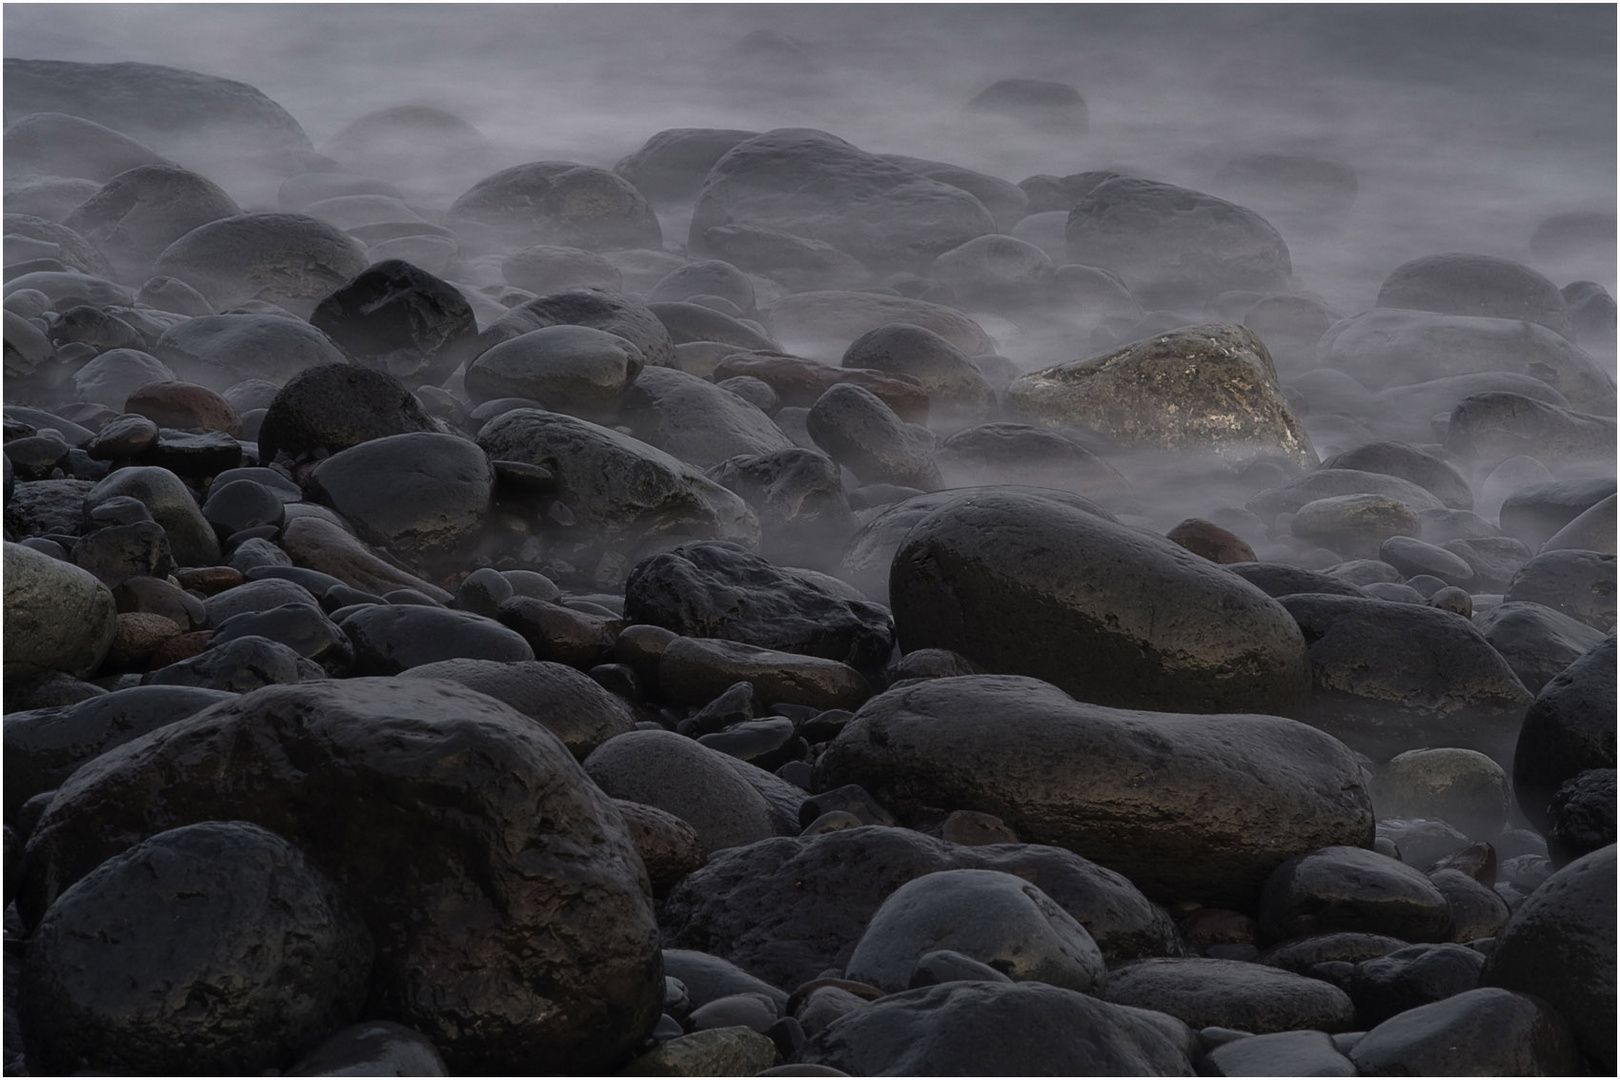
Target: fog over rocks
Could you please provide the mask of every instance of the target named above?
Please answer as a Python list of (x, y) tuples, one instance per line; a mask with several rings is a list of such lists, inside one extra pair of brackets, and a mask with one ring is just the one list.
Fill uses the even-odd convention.
[(1613, 1072), (1615, 877), (1616, 11), (1597, 5), (107, 5), (7, 5), (4, 15), (5, 1072), (765, 1074)]

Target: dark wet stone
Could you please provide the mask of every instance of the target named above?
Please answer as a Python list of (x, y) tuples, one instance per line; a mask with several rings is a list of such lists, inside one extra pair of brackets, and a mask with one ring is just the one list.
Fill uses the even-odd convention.
[(438, 661), (461, 658), (506, 661), (533, 661), (535, 653), (520, 635), (493, 620), (469, 613), (415, 605), (374, 605), (351, 614), (341, 625), (354, 647), (354, 673), (358, 675), (393, 675), (414, 667)]
[[(1022, 838), (1069, 848), (1121, 872), (1153, 895), (1248, 902), (1277, 863), (1327, 842), (1368, 843), (1372, 825), (1371, 809), (1346, 750), (1319, 733), (1292, 721), (1249, 715), (1204, 716), (1133, 712), (1084, 704), (1037, 680), (1006, 676), (968, 676), (924, 681), (890, 690), (862, 708), (816, 765), (818, 787), (858, 782), (906, 823), (931, 810), (965, 808), (996, 814)], [(1145, 767), (1144, 748), (1151, 744), (1155, 781), (1150, 828), (1144, 823), (1140, 790), (1127, 798), (1116, 793)], [(959, 773), (954, 765), (967, 757), (977, 763), (971, 775)], [(1001, 717), (993, 731), (978, 722), (984, 714)], [(1232, 765), (1213, 772), (1215, 762), (1231, 757)]]
[(448, 212), (449, 219), (491, 246), (510, 250), (538, 244), (564, 245), (592, 250), (635, 248), (662, 248), (663, 240), (657, 217), (641, 192), (624, 178), (600, 168), (567, 161), (541, 161), (514, 166), (485, 177), (455, 199)]
[(624, 291), (622, 272), (603, 256), (574, 247), (550, 245), (535, 245), (508, 256), (501, 264), (502, 274), (508, 284), (541, 296), (576, 288), (598, 288), (614, 291)]
[(1409, 946), (1357, 964), (1343, 985), (1356, 1005), (1355, 1023), (1364, 1031), (1406, 1010), (1454, 996), (1476, 988), (1486, 958), (1479, 951), (1457, 944), (1426, 944)]
[(686, 1076), (690, 1077), (759, 1075), (782, 1060), (777, 1046), (769, 1037), (745, 1026), (731, 1026), (691, 1032), (665, 1041), (631, 1061), (625, 1068), (626, 1075), (645, 1076)]
[(1439, 545), (1442, 549), (1463, 558), (1475, 575), (1468, 587), (1475, 591), (1493, 590), (1505, 592), (1520, 568), (1530, 557), (1530, 553), (1523, 543), (1513, 537), (1503, 536), (1483, 536), (1475, 538), (1449, 540)]
[[(1197, 1041), (1183, 1024), (1161, 1014), (1117, 1006), (1071, 990), (1034, 983), (955, 982), (891, 995), (848, 1014), (811, 1038), (800, 1060), (839, 1068), (852, 1075), (965, 1075), (1001, 1073), (1027, 1075), (1195, 1075), (1190, 1058)], [(1050, 1032), (1050, 1037), (1029, 1038), (1030, 1031)]]
[(724, 460), (707, 471), (710, 478), (745, 499), (760, 521), (762, 554), (774, 564), (831, 570), (856, 525), (837, 465), (820, 451), (796, 447), (756, 456), (739, 456)]
[(1592, 551), (1559, 550), (1546, 551), (1523, 563), (1511, 577), (1505, 590), (1505, 600), (1539, 603), (1604, 631), (1613, 631), (1616, 617), (1615, 556)]
[(54, 433), (13, 439), (5, 444), (5, 456), (13, 470), (14, 480), (29, 482), (50, 479), (53, 471), (64, 461), (70, 449), (66, 442)]
[(1265, 940), (1276, 942), (1307, 935), (1344, 931), (1384, 934), (1409, 941), (1444, 940), (1450, 927), (1449, 910), (1444, 897), (1424, 875), (1398, 861), (1363, 848), (1336, 845), (1293, 857), (1274, 869), (1266, 881), (1260, 908), (1260, 929)]
[(995, 221), (982, 203), (962, 189), (921, 176), (823, 132), (807, 129), (777, 129), (737, 143), (710, 171), (703, 184), (692, 219), (689, 244), (695, 254), (732, 258), (706, 246), (706, 230), (720, 226), (753, 225), (827, 243), (878, 270), (918, 266), (974, 237), (995, 231)]
[(809, 408), (833, 386), (848, 383), (869, 391), (878, 397), (902, 419), (911, 423), (923, 423), (928, 419), (930, 407), (927, 395), (918, 381), (908, 376), (899, 376), (873, 370), (842, 368), (812, 360), (778, 354), (754, 354), (738, 353), (725, 357), (715, 368), (713, 378), (718, 381), (741, 376), (758, 378), (776, 391), (783, 406)]
[(807, 754), (808, 748), (804, 739), (798, 738), (792, 721), (785, 717), (768, 717), (760, 720), (740, 722), (718, 732), (700, 736), (697, 741), (702, 745), (767, 771), (774, 771), (791, 760), (799, 760)]
[(264, 686), (290, 684), (326, 678), (326, 672), (317, 664), (287, 645), (259, 636), (244, 636), (217, 643), (212, 638), (203, 650), (193, 657), (155, 668), (142, 677), (140, 685), (161, 686), (187, 686), (226, 691), (241, 694)]
[(826, 391), (811, 408), (805, 423), (814, 441), (833, 458), (867, 483), (891, 483), (931, 490), (943, 486), (939, 470), (932, 458), (933, 435), (925, 429), (907, 424), (876, 395), (855, 385), (839, 384)]
[(394, 259), (376, 263), (323, 297), (308, 319), (312, 326), (326, 333), (356, 364), (386, 372), (403, 381), (439, 384), (474, 354), (478, 328), (469, 304), (454, 287), (408, 262)]
[(1518, 455), (1532, 455), (1549, 464), (1613, 461), (1616, 436), (1615, 418), (1547, 404), (1515, 393), (1481, 393), (1465, 399), (1453, 409), (1447, 426), (1444, 445), (1448, 451), (1487, 466)]
[(1474, 620), (1474, 625), (1504, 658), (1530, 692), (1535, 694), (1573, 662), (1605, 640), (1605, 632), (1542, 604), (1523, 601), (1507, 601), (1483, 613)]
[(649, 199), (656, 203), (676, 203), (689, 201), (697, 195), (710, 169), (731, 148), (756, 134), (750, 131), (702, 128), (678, 128), (661, 131), (648, 138), (640, 148), (620, 160), (614, 167), (614, 171), (629, 181)]
[(614, 333), (588, 327), (562, 324), (531, 330), (497, 344), (479, 354), (467, 370), (466, 380), (472, 400), (479, 402), (505, 397), (528, 398), (560, 410), (596, 415), (610, 407), (643, 370), (644, 358), (635, 345)]
[(307, 369), (324, 364), (346, 363), (344, 355), (326, 335), (301, 321), (273, 315), (234, 313), (198, 317), (169, 329), (153, 344), (150, 352), (183, 379), (220, 391), (248, 377), (264, 377), (283, 384)]
[(943, 413), (978, 414), (995, 405), (995, 393), (982, 373), (961, 350), (932, 330), (904, 322), (877, 327), (855, 339), (844, 352), (841, 366), (852, 369), (869, 369), (916, 378), (930, 398), (931, 406)]
[(1571, 336), (1568, 308), (1556, 285), (1528, 266), (1498, 257), (1474, 254), (1448, 253), (1421, 257), (1399, 265), (1383, 282), (1378, 295), (1376, 307), (1409, 309), (1456, 315), (1522, 320), (1540, 325), (1567, 337)]
[(439, 1052), (425, 1036), (403, 1025), (384, 1020), (369, 1020), (343, 1029), (332, 1035), (282, 1074), (288, 1076), (449, 1076)]
[(1181, 329), (1143, 340), (1103, 357), (1075, 361), (1019, 377), (1007, 391), (1008, 406), (1048, 424), (1071, 424), (1093, 429), (1123, 445), (1211, 451), (1230, 457), (1252, 457), (1258, 452), (1278, 453), (1306, 466), (1315, 464), (1315, 450), (1282, 394), (1270, 355), (1257, 337), (1245, 327), (1219, 324)]
[(141, 459), (192, 480), (205, 480), (223, 471), (238, 467), (244, 460), (243, 445), (223, 432), (185, 431), (160, 427), (157, 441)]
[(1086, 929), (1037, 887), (1011, 873), (982, 869), (958, 869), (933, 872), (903, 884), (878, 907), (848, 962), (845, 976), (892, 992), (907, 989), (920, 958), (940, 948), (950, 949), (987, 965), (1015, 981), (1037, 981), (1087, 993), (1102, 986), (1105, 978), (1103, 957)]
[(87, 761), (163, 725), (176, 721), (232, 696), (227, 692), (184, 687), (137, 687), (106, 694), (71, 705), (9, 713), (4, 724), (5, 817), (13, 821), (22, 804), (35, 795), (52, 790)]
[(697, 342), (713, 342), (733, 346), (741, 351), (778, 351), (778, 346), (771, 338), (754, 327), (727, 313), (695, 302), (649, 299), (648, 306), (670, 333), (671, 339), (676, 345)]
[(347, 675), (352, 659), (352, 649), (344, 631), (326, 617), (317, 606), (305, 603), (290, 603), (258, 612), (244, 612), (219, 622), (210, 641), (211, 650), (237, 638), (260, 637), (282, 644), (321, 666), (331, 676)]
[(712, 1001), (739, 994), (754, 994), (768, 998), (780, 1011), (786, 1011), (790, 997), (785, 991), (762, 980), (722, 958), (698, 951), (676, 948), (667, 948), (663, 951), (666, 977), (679, 981), (689, 994), (691, 1007), (700, 1007)]
[[(1533, 378), (1566, 398), (1554, 405), (1599, 413), (1612, 406), (1615, 392), (1612, 379), (1584, 352), (1558, 333), (1522, 320), (1454, 315), (1377, 307), (1340, 321), (1327, 331), (1320, 343), (1321, 362), (1351, 375), (1369, 389), (1380, 392), (1376, 403), (1383, 408), (1391, 399), (1412, 401), (1413, 419), (1424, 420), (1464, 398), (1445, 400), (1459, 384), (1430, 382), (1434, 380), (1469, 379), (1489, 373)], [(1497, 384), (1468, 390), (1475, 394), (1501, 390), (1523, 395), (1527, 391)], [(1418, 405), (1429, 412), (1417, 416)]]
[[(35, 920), (51, 900), (104, 859), (158, 831), (225, 812), (245, 814), (297, 844), (353, 897), (379, 945), (368, 1007), (375, 1017), (405, 1023), (432, 1039), (453, 1069), (520, 1072), (540, 1058), (572, 1071), (606, 1069), (630, 1055), (657, 1019), (663, 986), (646, 878), (617, 812), (574, 763), (562, 744), (491, 698), (445, 682), (357, 679), (258, 690), (107, 754), (66, 782), (31, 839), (26, 917)], [(222, 793), (215, 780), (228, 757), (233, 777), (232, 793)], [(332, 829), (334, 799), (342, 803), (344, 829)], [(565, 861), (544, 856), (559, 849), (578, 853)], [(566, 909), (567, 939), (556, 931)]]
[(262, 525), (272, 525), (279, 528), (285, 517), (283, 497), (259, 482), (247, 478), (230, 480), (221, 485), (216, 478), (201, 509), (204, 517), (220, 537), (227, 537), (235, 533)]
[(1472, 566), (1459, 554), (1409, 536), (1392, 536), (1379, 546), (1378, 557), (1408, 576), (1427, 575), (1449, 585), (1464, 586), (1472, 584), (1476, 576)]
[(1305, 1028), (1331, 1032), (1351, 1027), (1355, 1013), (1349, 997), (1332, 985), (1264, 965), (1208, 958), (1153, 958), (1113, 968), (1101, 996), (1108, 1002), (1167, 1013), (1194, 1028), (1217, 1026), (1261, 1034)]
[(479, 337), (480, 351), (533, 330), (559, 325), (583, 326), (618, 335), (628, 341), (640, 351), (646, 364), (657, 366), (672, 366), (673, 348), (668, 332), (654, 314), (643, 305), (622, 294), (596, 289), (576, 289), (540, 297), (513, 309), (487, 328)]
[(63, 223), (102, 249), (120, 277), (139, 281), (168, 246), (198, 226), (243, 213), (223, 189), (205, 177), (169, 163), (143, 163), (109, 178), (103, 187), (66, 217)]
[(1356, 1068), (1336, 1047), (1328, 1033), (1317, 1031), (1287, 1031), (1236, 1039), (1210, 1050), (1203, 1063), (1208, 1075), (1223, 1076), (1357, 1076)]
[(1503, 531), (1522, 540), (1533, 549), (1537, 548), (1579, 515), (1615, 492), (1615, 481), (1613, 477), (1573, 480), (1531, 485), (1511, 493), (1501, 505), (1500, 520)]
[(1495, 936), (1510, 916), (1509, 906), (1493, 888), (1458, 869), (1432, 869), (1428, 876), (1445, 897), (1451, 913), (1451, 939), (1456, 942), (1471, 943)]
[(84, 494), (84, 506), (88, 510), (110, 499), (125, 496), (134, 498), (146, 505), (153, 519), (163, 528), (176, 561), (185, 566), (214, 565), (219, 562), (219, 547), (214, 531), (202, 514), (194, 497), (184, 482), (170, 470), (155, 466), (118, 469)]
[(1418, 605), (1367, 598), (1299, 594), (1278, 601), (1296, 618), (1307, 642), (1314, 689), (1301, 717), (1375, 758), (1387, 758), (1413, 745), (1459, 746), (1482, 751), (1502, 761), (1510, 760), (1510, 744), (1531, 697), (1506, 662), (1473, 627), (1449, 613)]
[(866, 678), (853, 668), (839, 661), (773, 650), (722, 639), (677, 637), (661, 652), (656, 671), (656, 682), (666, 699), (679, 703), (697, 705), (706, 703), (737, 682), (752, 682), (763, 700), (805, 705), (818, 709), (858, 707), (873, 691)]
[(859, 260), (828, 243), (754, 225), (713, 225), (703, 233), (706, 247), (712, 254), (745, 270), (792, 289), (841, 289), (858, 287), (870, 280), (871, 274)]
[(277, 577), (261, 577), (219, 592), (205, 600), (203, 605), (208, 626), (216, 626), (236, 615), (247, 612), (261, 612), (289, 603), (316, 604), (316, 595), (312, 590), (293, 578)]
[(1127, 485), (1125, 479), (1074, 432), (1017, 423), (993, 422), (959, 430), (944, 441), (934, 455), (942, 474), (950, 486), (974, 486), (997, 483), (1015, 483), (1071, 491), (1088, 495), (1102, 495), (1124, 491)]
[(941, 949), (926, 953), (918, 959), (909, 981), (908, 989), (916, 989), (951, 982), (967, 981), (980, 982), (1001, 982), (1026, 981), (1012, 979), (997, 969), (954, 950)]
[(1407, 443), (1397, 442), (1375, 442), (1335, 455), (1322, 463), (1321, 468), (1349, 469), (1397, 476), (1425, 488), (1447, 507), (1466, 510), (1473, 508), (1473, 496), (1465, 478), (1450, 464)]
[(1284, 563), (1258, 562), (1236, 562), (1227, 568), (1275, 599), (1303, 593), (1356, 597), (1365, 596), (1360, 587), (1336, 577)]
[(199, 429), (222, 433), (235, 438), (241, 436), (241, 423), (236, 411), (223, 397), (206, 387), (171, 380), (145, 384), (130, 393), (123, 406), (127, 413), (143, 416), (157, 424), (160, 428)]
[[(1048, 678), (1062, 688), (1099, 704), (1193, 711), (1259, 710), (1283, 713), (1295, 707), (1307, 687), (1302, 642), (1275, 602), (1252, 586), (1168, 540), (1120, 526), (1031, 490), (981, 489), (946, 501), (912, 527), (894, 556), (889, 585), (902, 649), (950, 648), (992, 671)], [(1189, 615), (1171, 625), (1146, 618), (1166, 603)], [(1218, 625), (1191, 618), (1190, 611), (1220, 605)]]
[(8, 642), (4, 666), (6, 681), (26, 682), (50, 671), (88, 677), (99, 668), (111, 645), (115, 628), (116, 606), (109, 588), (88, 571), (10, 541), (4, 547), (5, 572), (4, 634)]
[(1616, 770), (1610, 769), (1587, 769), (1563, 784), (1555, 793), (1547, 810), (1551, 825), (1547, 835), (1549, 859), (1554, 867), (1560, 867), (1580, 857), (1616, 842)]
[(1257, 563), (1256, 556), (1247, 543), (1229, 530), (1203, 519), (1191, 518), (1180, 523), (1166, 534), (1166, 538), (1194, 553), (1213, 562), (1223, 565), (1238, 563)]
[(704, 864), (706, 857), (696, 830), (678, 816), (656, 807), (626, 800), (615, 800), (649, 876), (654, 896), (661, 900), (677, 882)]
[[(718, 297), (729, 301), (745, 313), (755, 308), (756, 294), (753, 282), (742, 270), (725, 261), (712, 259), (685, 263), (660, 279), (648, 294), (649, 302), (672, 302), (687, 301), (697, 296)], [(710, 340), (724, 341), (723, 337)]]
[(122, 525), (112, 525), (96, 529), (80, 539), (73, 549), (73, 563), (89, 571), (111, 589), (130, 577), (139, 576), (166, 578), (175, 567), (165, 531), (153, 521), (148, 520)]
[(496, 617), (504, 625), (518, 633), (534, 652), (534, 659), (557, 662), (584, 670), (608, 659), (623, 621), (616, 617), (597, 612), (580, 611), (560, 604), (523, 596), (515, 596), (502, 602)]
[(1617, 497), (1611, 494), (1576, 517), (1543, 544), (1540, 551), (1579, 550), (1594, 551), (1607, 555), (1614, 555), (1617, 515)]
[(374, 439), (406, 433), (435, 431), (434, 425), (417, 400), (400, 381), (384, 373), (349, 364), (327, 362), (291, 377), (269, 406), (257, 439), (262, 458), (267, 462), (284, 452), (295, 460), (318, 455), (321, 450), (330, 455)]
[(624, 702), (575, 669), (560, 664), (541, 661), (518, 662), (483, 659), (460, 658), (419, 665), (401, 673), (402, 678), (446, 679), (501, 700), (560, 738), (575, 757), (581, 760), (602, 742), (634, 729), (634, 716)]
[(313, 311), (319, 301), (367, 268), (361, 243), (327, 223), (300, 213), (248, 213), (211, 221), (187, 232), (164, 250), (152, 268), (155, 274), (177, 278), (196, 288), (219, 311), (253, 300), (266, 300), (303, 317)]
[(1525, 995), (1492, 988), (1478, 988), (1405, 1011), (1370, 1030), (1347, 1052), (1361, 1075), (1386, 1076), (1439, 1074), (1510, 1075), (1566, 1075), (1579, 1070), (1579, 1056), (1568, 1024), (1543, 1002)]
[(646, 369), (620, 394), (618, 418), (638, 438), (696, 467), (707, 469), (735, 456), (759, 456), (792, 449), (792, 441), (756, 406), (706, 380), (673, 368)]
[(211, 821), (161, 832), (110, 859), (62, 891), (34, 931), (21, 985), (31, 1069), (64, 1073), (79, 1070), (144, 1073), (204, 1070), (249, 1074), (289, 1063), (332, 1028), (354, 1019), (364, 1000), (372, 959), (371, 939), (348, 897), (288, 841), (250, 823)]
[(1355, 931), (1336, 931), (1323, 934), (1313, 934), (1268, 947), (1258, 955), (1257, 962), (1303, 975), (1310, 975), (1319, 964), (1341, 963), (1351, 965), (1390, 953), (1405, 946), (1405, 941), (1388, 935)]
[(318, 516), (300, 516), (287, 521), (282, 529), (281, 546), (297, 565), (325, 573), (340, 580), (344, 585), (378, 597), (400, 588), (414, 589), (439, 603), (447, 602), (452, 598), (448, 592), (386, 561), (346, 530)]
[(1589, 769), (1615, 769), (1616, 646), (1613, 634), (1550, 681), (1537, 696), (1523, 719), (1513, 763), (1513, 779), (1518, 805), (1534, 826), (1544, 829), (1551, 823), (1546, 809), (1552, 796), (1564, 783)]

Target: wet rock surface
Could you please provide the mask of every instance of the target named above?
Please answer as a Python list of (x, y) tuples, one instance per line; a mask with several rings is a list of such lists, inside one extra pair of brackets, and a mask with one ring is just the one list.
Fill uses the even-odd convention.
[(1257, 20), (1229, 8), (960, 7), (946, 20), (903, 6), (737, 8), (490, 7), (464, 19), (433, 9), (151, 7), (109, 24), (102, 9), (23, 4), (6, 8), (4, 406), (6, 962), (7, 1073), (1321, 1074), (1612, 1073), (1615, 585), (1612, 11), (1582, 6), (1315, 7)]

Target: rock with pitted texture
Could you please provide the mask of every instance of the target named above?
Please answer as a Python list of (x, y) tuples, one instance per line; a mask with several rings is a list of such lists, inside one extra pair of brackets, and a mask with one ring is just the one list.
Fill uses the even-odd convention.
[(109, 588), (85, 569), (7, 540), (4, 547), (4, 633), (6, 641), (4, 668), (6, 681), (28, 682), (55, 671), (86, 678), (98, 669), (112, 644), (117, 610)]
[(211, 221), (185, 233), (163, 250), (154, 265), (154, 273), (178, 279), (192, 286), (219, 311), (255, 300), (268, 301), (306, 318), (321, 300), (365, 269), (367, 261), (361, 243), (328, 223), (299, 213), (248, 213)]
[(984, 675), (926, 680), (892, 689), (868, 702), (845, 726), (816, 765), (815, 783), (819, 789), (857, 782), (905, 823), (957, 808), (996, 814), (1021, 838), (1068, 848), (1127, 876), (1151, 896), (1244, 904), (1257, 897), (1268, 873), (1288, 858), (1331, 843), (1371, 843), (1372, 808), (1349, 750), (1318, 731), (1284, 718), (1241, 714), (1195, 715), (1130, 711), (1077, 702), (1049, 684), (1023, 677)]
[(1616, 765), (1616, 640), (1613, 634), (1552, 679), (1539, 693), (1526, 714), (1519, 732), (1513, 763), (1513, 782), (1518, 804), (1533, 825), (1544, 830), (1551, 822), (1547, 807), (1554, 793), (1566, 782), (1589, 769), (1613, 769)]
[(311, 325), (322, 331), (358, 365), (383, 371), (406, 382), (438, 385), (476, 353), (478, 328), (471, 306), (453, 286), (404, 260), (391, 259), (378, 262), (322, 297), (309, 318)]
[[(353, 899), (378, 946), (366, 1010), (375, 1018), (399, 1021), (428, 1035), (456, 1071), (525, 1072), (539, 1059), (571, 1072), (611, 1069), (634, 1053), (656, 1022), (664, 993), (658, 942), (645, 873), (619, 815), (558, 740), (496, 700), (444, 681), (360, 678), (264, 689), (221, 704), (107, 753), (66, 781), (32, 835), (25, 870), (25, 919), (36, 924), (48, 905), (101, 862), (166, 829), (225, 816), (243, 817), (292, 841)], [(228, 793), (216, 781), (227, 766), (233, 778)]]
[(418, 399), (395, 377), (348, 363), (325, 363), (293, 376), (271, 401), (260, 428), (258, 442), (262, 458), (268, 462), (283, 452), (295, 460), (333, 454), (368, 441), (403, 433), (435, 431), (434, 426)]
[(1568, 1022), (1542, 1000), (1496, 988), (1481, 987), (1404, 1011), (1369, 1030), (1347, 1053), (1363, 1076), (1446, 1075), (1558, 1076), (1580, 1072), (1580, 1056)]

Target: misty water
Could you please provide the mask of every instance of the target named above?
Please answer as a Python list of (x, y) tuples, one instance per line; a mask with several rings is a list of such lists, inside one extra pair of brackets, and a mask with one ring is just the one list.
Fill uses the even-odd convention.
[[(1604, 1073), (1612, 1066), (1614, 787), (1616, 12), (1612, 5), (6, 4), (6, 439), (7, 1021), (6, 1063), (67, 1072), (349, 1068), (375, 1050), (400, 1072), (609, 1072), (681, 1034), (755, 1028), (697, 1076), (803, 1060), (844, 1069), (1092, 1074), (1169, 1072)], [(1291, 270), (1234, 286), (1126, 279), (1133, 252), (1084, 238), (1096, 191), (995, 222), (1051, 258), (1012, 287), (927, 258), (854, 257), (789, 235), (803, 266), (749, 263), (708, 291), (651, 296), (716, 239), (691, 223), (720, 202), (748, 140), (679, 198), (652, 196), (661, 250), (591, 234), (560, 261), (623, 281), (622, 295), (548, 302), (521, 283), (528, 236), (452, 207), (485, 177), (531, 162), (618, 168), (669, 128), (778, 132), (794, 154), (824, 131), (865, 152), (953, 165), (1039, 194), (1104, 173), (1202, 192), (1210, 231), (1161, 263), (1217, 259), (1228, 211), (1280, 233)], [(230, 1009), (268, 1009), (252, 981), (91, 952), (118, 905), (70, 891), (126, 873), (155, 832), (212, 875), (189, 896), (241, 887), (229, 859), (287, 861), (287, 842), (334, 875), (326, 958), (347, 968), (293, 994), (310, 1014), (250, 1046), (162, 1014), (128, 1040), (76, 1005), (64, 970), (195, 978)], [(144, 74), (10, 67), (11, 60), (156, 65), (247, 83), (303, 129), (272, 147), (119, 96)], [(1423, 978), (1364, 967), (1406, 942), (1462, 972), (1431, 997), (1485, 994), (1434, 1026), (1472, 1024), (1464, 1051), (1355, 1035), (1387, 1021), (1377, 981)], [(226, 200), (157, 165), (138, 212), (102, 205), (84, 219), (104, 254), (63, 233), (121, 148), (54, 118), (25, 127), (19, 102), (117, 123), (230, 196)], [(958, 363), (923, 376), (832, 373), (854, 342), (877, 297), (917, 299)], [(252, 233), (207, 270), (173, 253), (234, 213), (272, 215), (315, 255), (256, 264)], [(1162, 350), (1186, 370), (1100, 407), (1044, 371), (1101, 356), (1146, 371)], [(1072, 86), (1086, 118), (972, 108), (976, 94), (1009, 78)], [(888, 895), (954, 873), (929, 900), (963, 935), (920, 955), (884, 956), (916, 929)], [(356, 142), (351, 125), (403, 105), (438, 111), (390, 146)], [(1492, 261), (1442, 266), (1398, 303), (1379, 303), (1397, 267), (1452, 252)], [(1036, 946), (981, 914), (1040, 892)], [(171, 824), (241, 817), (286, 837), (177, 835)], [(131, 235), (164, 229), (194, 205), (228, 206), (134, 258)], [(1295, 1058), (1251, 1046), (1229, 1029), (1323, 1036)], [(825, 180), (803, 158), (726, 191)], [(379, 251), (422, 252), (437, 279), (407, 268), (368, 280)], [(363, 896), (379, 967), (333, 895)], [(1513, 936), (1555, 877), (1570, 906)], [(1024, 1028), (1107, 1031), (1096, 1045), (1022, 1039)], [(902, 995), (928, 993), (916, 1017), (865, 1022)], [(141, 892), (127, 921), (167, 926), (164, 903)], [(749, 211), (763, 224), (802, 192), (768, 190)], [(1153, 964), (1213, 963), (1179, 982), (1153, 983)], [(944, 179), (916, 200), (956, 208), (967, 194)], [(1189, 996), (1205, 977), (1234, 1011), (1211, 1013)], [(794, 994), (830, 972), (860, 993)], [(13, 953), (29, 956), (20, 1022)], [(1537, 965), (1587, 928), (1554, 974)], [(197, 936), (235, 940), (199, 908)], [(1115, 1003), (1165, 1011), (1150, 1024)]]

